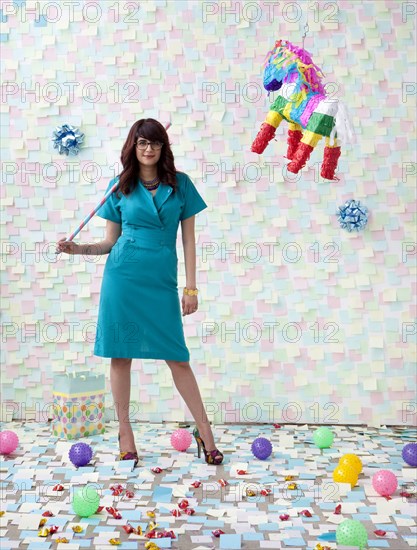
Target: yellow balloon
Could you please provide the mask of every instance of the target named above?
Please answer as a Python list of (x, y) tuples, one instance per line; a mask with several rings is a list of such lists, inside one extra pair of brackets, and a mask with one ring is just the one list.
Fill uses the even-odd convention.
[(346, 465), (351, 467), (355, 469), (356, 470), (358, 475), (362, 472), (363, 465), (360, 459), (357, 455), (353, 454), (344, 454), (339, 460), (339, 465)]
[(356, 470), (350, 466), (344, 465), (338, 465), (335, 469), (333, 473), (333, 478), (335, 482), (344, 483), (350, 483), (352, 488), (357, 484), (358, 479), (358, 475)]

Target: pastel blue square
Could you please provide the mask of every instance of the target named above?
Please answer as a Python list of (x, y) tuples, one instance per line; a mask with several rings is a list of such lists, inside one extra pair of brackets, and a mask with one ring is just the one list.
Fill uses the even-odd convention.
[(235, 534), (223, 534), (225, 535), (220, 535), (220, 544), (219, 548), (225, 550), (240, 550), (241, 548), (241, 535)]
[(368, 546), (371, 547), (376, 547), (385, 548), (389, 547), (389, 542), (388, 540), (380, 539), (376, 539), (372, 540), (368, 540)]
[(172, 494), (172, 489), (169, 487), (157, 487), (153, 493), (152, 499), (156, 502), (171, 502)]
[(302, 537), (293, 537), (295, 538), (290, 538), (285, 540), (285, 544), (286, 546), (297, 547), (304, 547), (306, 543)]
[(264, 524), (258, 524), (258, 529), (261, 531), (279, 531), (281, 527), (277, 524), (279, 523), (268, 523)]
[(255, 533), (249, 532), (251, 533), (242, 533), (243, 540), (251, 541), (264, 540), (264, 538), (262, 534), (260, 533)]

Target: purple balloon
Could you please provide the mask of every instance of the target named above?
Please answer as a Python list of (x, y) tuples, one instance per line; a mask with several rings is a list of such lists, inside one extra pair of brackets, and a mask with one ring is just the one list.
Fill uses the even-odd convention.
[(405, 445), (402, 451), (402, 457), (405, 462), (409, 465), (413, 467), (417, 467), (417, 443), (410, 443)]
[(254, 440), (251, 446), (251, 450), (255, 457), (261, 460), (265, 460), (271, 455), (272, 451), (272, 445), (268, 439), (260, 437)]
[(93, 453), (91, 446), (85, 443), (80, 442), (72, 445), (69, 453), (69, 457), (74, 466), (79, 467), (87, 465), (90, 461), (92, 457)]

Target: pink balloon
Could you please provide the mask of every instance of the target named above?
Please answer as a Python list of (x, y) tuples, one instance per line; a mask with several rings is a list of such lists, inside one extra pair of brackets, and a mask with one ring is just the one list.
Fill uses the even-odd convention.
[(183, 428), (179, 428), (172, 433), (171, 438), (171, 443), (173, 447), (177, 450), (182, 452), (188, 449), (192, 441), (192, 437), (189, 431)]
[(372, 480), (372, 484), (375, 490), (379, 495), (384, 496), (389, 496), (393, 494), (396, 490), (398, 486), (398, 481), (396, 475), (392, 472), (388, 470), (378, 470), (373, 476)]
[(0, 432), (0, 454), (10, 454), (18, 447), (19, 441), (17, 434), (15, 432), (8, 430)]

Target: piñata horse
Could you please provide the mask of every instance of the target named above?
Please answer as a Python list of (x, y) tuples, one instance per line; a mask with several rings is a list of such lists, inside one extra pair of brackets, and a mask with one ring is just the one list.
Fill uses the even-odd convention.
[(275, 137), (275, 130), (284, 119), (288, 122), (287, 157), (291, 162), (287, 166), (287, 170), (296, 174), (304, 167), (314, 148), (322, 137), (326, 138), (321, 174), (324, 179), (336, 180), (335, 172), (341, 152), (341, 143), (353, 141), (353, 129), (347, 117), (346, 110), (340, 100), (327, 98), (321, 79), (324, 76), (319, 68), (313, 62), (309, 53), (285, 40), (279, 40), (267, 55), (264, 64), (263, 85), (268, 92), (280, 90), (272, 105), (251, 147), (251, 151), (259, 154), (263, 153), (270, 140)]

